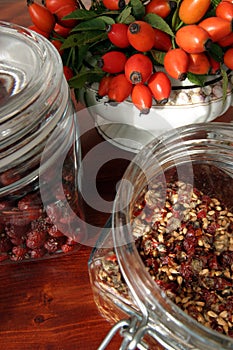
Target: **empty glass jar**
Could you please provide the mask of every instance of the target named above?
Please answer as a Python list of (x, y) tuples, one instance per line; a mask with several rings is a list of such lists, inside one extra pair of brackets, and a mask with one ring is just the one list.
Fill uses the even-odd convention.
[(89, 271), (95, 301), (102, 315), (113, 323), (117, 322), (98, 349), (105, 349), (115, 333), (119, 330), (123, 338), (121, 349), (137, 349), (202, 350), (233, 349), (233, 302), (232, 276), (233, 238), (233, 128), (232, 124), (216, 123), (204, 123), (175, 129), (148, 144), (135, 157), (126, 171), (120, 184), (114, 204), (112, 219), (108, 222), (90, 258)]
[(78, 248), (84, 229), (78, 217), (82, 215), (79, 202), (78, 185), (80, 153), (79, 137), (75, 111), (70, 96), (68, 85), (63, 74), (63, 66), (59, 53), (48, 40), (32, 31), (14, 24), (0, 22), (0, 29), (0, 259), (2, 263), (12, 261), (22, 261), (39, 258), (54, 256), (62, 252), (66, 253)]

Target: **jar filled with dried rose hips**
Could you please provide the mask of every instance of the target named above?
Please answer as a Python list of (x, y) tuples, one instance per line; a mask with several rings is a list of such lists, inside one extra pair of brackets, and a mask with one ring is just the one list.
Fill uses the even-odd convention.
[(95, 301), (102, 315), (115, 324), (100, 346), (100, 350), (104, 350), (118, 331), (123, 338), (121, 349), (185, 349), (206, 350), (233, 349), (233, 125), (221, 123), (206, 123), (187, 126), (171, 131), (150, 143), (137, 154), (127, 169), (122, 179), (114, 202), (113, 213), (93, 251), (89, 263), (89, 272)]
[(78, 186), (80, 150), (76, 114), (71, 100), (68, 86), (63, 74), (63, 65), (59, 54), (50, 42), (41, 36), (25, 28), (13, 24), (1, 22), (0, 27), (0, 174), (0, 262), (21, 261), (56, 256), (61, 253), (67, 253), (79, 247), (80, 238), (84, 229), (79, 218), (81, 214), (78, 192)]

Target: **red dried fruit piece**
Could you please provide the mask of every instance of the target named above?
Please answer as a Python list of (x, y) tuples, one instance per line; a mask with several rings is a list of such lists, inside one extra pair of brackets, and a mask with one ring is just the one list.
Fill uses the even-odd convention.
[(52, 237), (47, 240), (46, 241), (44, 245), (44, 248), (50, 253), (54, 253), (60, 250), (62, 245), (63, 243), (64, 245), (64, 239), (54, 238)]
[(64, 244), (61, 246), (61, 251), (62, 249), (63, 253), (67, 253), (73, 251), (74, 249), (74, 245)]
[(60, 237), (64, 236), (62, 232), (58, 229), (56, 225), (54, 225), (48, 229), (48, 232), (50, 236), (55, 237)]
[(26, 245), (27, 247), (31, 249), (41, 248), (44, 244), (46, 239), (46, 232), (42, 231), (31, 231), (27, 234)]
[(13, 247), (12, 251), (11, 260), (15, 261), (19, 261), (25, 259), (27, 253), (27, 249), (23, 247), (19, 246), (14, 246), (16, 247)]
[(46, 251), (44, 247), (40, 248), (34, 249), (30, 251), (30, 256), (32, 259), (41, 258), (46, 254)]
[(24, 225), (24, 226), (12, 224), (7, 224), (5, 227), (5, 231), (7, 235), (11, 238), (16, 238), (21, 237), (29, 230), (30, 226), (31, 225)]
[(18, 208), (23, 211), (25, 210), (32, 209), (37, 209), (42, 207), (42, 202), (40, 196), (39, 197), (38, 193), (32, 193), (24, 196), (23, 198), (18, 201)]
[(203, 209), (201, 210), (197, 213), (197, 218), (202, 218), (200, 219), (206, 218), (207, 213), (206, 210)]

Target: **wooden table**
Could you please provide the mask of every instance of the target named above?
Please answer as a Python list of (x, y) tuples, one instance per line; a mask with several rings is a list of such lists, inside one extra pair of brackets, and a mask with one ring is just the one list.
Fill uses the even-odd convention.
[[(0, 266), (0, 350), (76, 350), (81, 349), (92, 350), (96, 349), (111, 327), (109, 323), (101, 317), (93, 300), (92, 292), (89, 280), (87, 264), (92, 247), (83, 245), (79, 251), (65, 256), (48, 260)], [(134, 155), (121, 151), (122, 159), (116, 159), (105, 164), (98, 173), (97, 180), (97, 188), (102, 198), (111, 202), (114, 198), (116, 183), (121, 178), (130, 158)], [(25, 0), (1, 0), (0, 7), (0, 19), (22, 25), (27, 26), (31, 24), (28, 14)], [(92, 120), (87, 118), (88, 130), (82, 138), (83, 155), (87, 154), (97, 145), (103, 141), (94, 128)], [(91, 206), (86, 208), (87, 221), (100, 231), (110, 213), (94, 210)], [(105, 143), (105, 152), (100, 154), (100, 162), (105, 160), (104, 154), (115, 154), (115, 147)], [(220, 120), (228, 121), (233, 120), (231, 108)], [(116, 337), (110, 348), (118, 350), (120, 337)]]

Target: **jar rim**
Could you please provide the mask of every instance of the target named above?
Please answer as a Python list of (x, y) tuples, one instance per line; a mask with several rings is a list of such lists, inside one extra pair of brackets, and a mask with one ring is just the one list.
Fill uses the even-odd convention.
[(16, 24), (0, 21), (1, 45), (0, 81), (3, 98), (0, 99), (0, 120), (3, 122), (8, 119), (26, 109), (28, 105), (40, 97), (41, 93), (51, 79), (56, 80), (56, 84), (60, 85), (61, 70), (62, 64), (60, 55), (52, 44), (45, 38), (41, 35), (29, 29)]
[[(165, 148), (170, 150), (168, 145), (173, 146), (178, 143), (186, 137), (191, 137), (198, 132), (202, 132), (207, 135), (207, 139), (216, 139), (226, 156), (227, 160), (232, 163), (233, 133), (233, 125), (226, 123), (217, 122), (213, 123), (207, 123), (193, 124), (183, 127), (178, 128), (162, 135), (145, 146), (134, 158), (128, 167), (123, 177), (123, 182), (121, 182), (114, 202), (112, 222), (114, 246), (122, 274), (138, 306), (142, 311), (149, 307), (149, 317), (154, 308), (165, 308), (166, 316), (176, 324), (191, 332), (196, 337), (205, 337), (212, 346), (220, 341), (223, 349), (232, 349), (233, 341), (230, 337), (208, 328), (197, 321), (186, 313), (169, 299), (150, 276), (137, 250), (130, 227), (130, 208), (131, 190), (127, 191), (127, 185), (131, 180), (134, 185), (138, 175), (143, 173), (140, 169), (135, 170), (135, 165), (142, 164), (148, 167), (148, 154), (152, 155), (158, 150)], [(231, 157), (228, 158), (229, 149), (231, 149)], [(136, 192), (139, 194), (143, 187)], [(127, 182), (125, 188), (124, 178)], [(200, 146), (202, 138), (198, 142)]]

